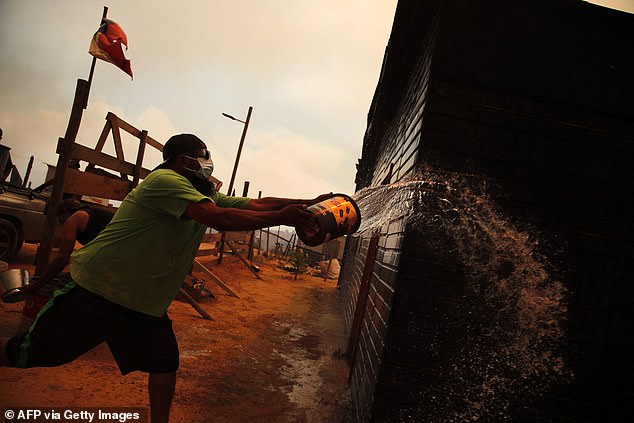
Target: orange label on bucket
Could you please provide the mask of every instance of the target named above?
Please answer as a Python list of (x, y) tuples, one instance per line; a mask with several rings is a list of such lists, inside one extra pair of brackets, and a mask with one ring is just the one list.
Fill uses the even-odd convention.
[(314, 246), (338, 237), (352, 233), (358, 229), (360, 222), (360, 214), (356, 205), (350, 197), (343, 195), (335, 195), (335, 196), (307, 208), (308, 211), (315, 215), (319, 229), (317, 233), (313, 234), (298, 232), (299, 238), (305, 243), (310, 246)]
[(337, 222), (338, 226), (350, 226), (350, 223), (356, 222), (356, 212), (354, 208), (349, 201), (345, 201), (337, 204), (336, 210), (333, 211), (333, 213)]

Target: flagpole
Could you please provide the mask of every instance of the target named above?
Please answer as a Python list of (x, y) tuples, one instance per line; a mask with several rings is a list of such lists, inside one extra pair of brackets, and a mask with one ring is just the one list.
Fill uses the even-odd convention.
[[(97, 57), (93, 56), (90, 70), (89, 75), (87, 88), (85, 100), (83, 106), (84, 110), (85, 109), (87, 108), (89, 93), (90, 95), (90, 90), (92, 83)], [(104, 5), (103, 11), (102, 18), (99, 26), (101, 26), (102, 22), (107, 19), (108, 7)]]
[[(80, 125), (83, 113), (87, 106), (89, 95), (90, 86), (94, 71), (96, 58), (93, 57), (89, 81), (78, 79), (73, 103), (66, 132), (64, 138), (59, 138), (57, 148), (58, 158), (52, 191), (48, 202), (46, 216), (46, 223), (42, 234), (42, 238), (36, 254), (36, 266), (35, 275), (41, 275), (48, 266), (51, 253), (53, 246), (54, 234), (57, 223), (56, 210), (63, 198), (65, 174), (70, 162), (72, 158), (72, 152)], [(108, 8), (104, 6), (102, 21), (106, 18)]]

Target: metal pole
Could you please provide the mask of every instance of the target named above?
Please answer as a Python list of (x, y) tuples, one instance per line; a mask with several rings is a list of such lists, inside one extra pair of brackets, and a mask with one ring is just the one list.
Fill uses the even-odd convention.
[(31, 172), (33, 164), (34, 158), (34, 157), (35, 156), (31, 155), (28, 163), (26, 172), (22, 186), (23, 188), (27, 187)]
[[(93, 56), (90, 70), (89, 74), (88, 83), (86, 94), (83, 105), (83, 109), (87, 108), (88, 101), (90, 90), (92, 83), (97, 57)], [(100, 27), (102, 22), (106, 20), (108, 11), (108, 7), (104, 5), (103, 12), (101, 21), (100, 23)]]
[(249, 123), (253, 107), (249, 105), (249, 107), (246, 119), (244, 123), (243, 131), (241, 137), (236, 157), (228, 190), (227, 189), (228, 195), (231, 195), (233, 188), (234, 183), (241, 154)]
[[(232, 196), (233, 187), (241, 154), (242, 149), (246, 135), (253, 107), (249, 105), (249, 107), (246, 119), (243, 123), (244, 125), (235, 161), (229, 186), (227, 191), (228, 195)], [(218, 265), (222, 263), (224, 253), (225, 235), (224, 230), (221, 235), (220, 247), (219, 252), (219, 256), (217, 261)], [(229, 115), (223, 113), (224, 116), (228, 117), (233, 120), (239, 120)]]

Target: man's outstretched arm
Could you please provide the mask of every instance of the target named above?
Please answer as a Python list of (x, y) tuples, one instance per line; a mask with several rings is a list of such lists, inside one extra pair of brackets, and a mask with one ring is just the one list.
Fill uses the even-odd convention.
[(271, 197), (266, 197), (258, 199), (251, 199), (246, 209), (259, 211), (278, 210), (290, 205), (301, 205), (310, 206), (325, 200), (334, 196), (332, 192), (327, 194), (323, 194), (313, 199), (294, 199)]
[(251, 209), (223, 208), (217, 206), (211, 201), (207, 200), (196, 203), (189, 203), (185, 211), (184, 215), (219, 231), (246, 231), (280, 225), (285, 225), (300, 228), (313, 228), (316, 224), (312, 214), (304, 210), (306, 206), (302, 204), (290, 204), (276, 210), (263, 210), (263, 211)]

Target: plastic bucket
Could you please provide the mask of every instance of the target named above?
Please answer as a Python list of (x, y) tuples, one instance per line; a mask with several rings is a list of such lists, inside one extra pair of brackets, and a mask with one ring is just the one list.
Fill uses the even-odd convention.
[(353, 233), (359, 228), (361, 221), (361, 214), (357, 205), (350, 196), (343, 194), (336, 194), (335, 196), (307, 208), (307, 210), (313, 214), (319, 228), (318, 231), (309, 233), (301, 230), (296, 230), (299, 239), (305, 244), (309, 246), (316, 246), (341, 236)]

